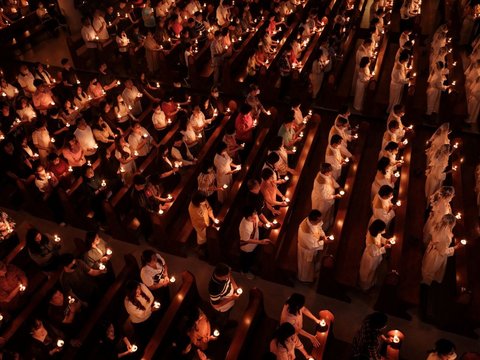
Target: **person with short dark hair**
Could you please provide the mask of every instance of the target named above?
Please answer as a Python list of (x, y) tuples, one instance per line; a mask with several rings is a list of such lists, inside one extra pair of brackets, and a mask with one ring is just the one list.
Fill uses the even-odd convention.
[(380, 340), (386, 341), (386, 337), (382, 334), (382, 330), (384, 330), (387, 324), (388, 318), (384, 313), (379, 312), (375, 312), (370, 314), (364, 319), (360, 328), (357, 332), (353, 339), (352, 345), (353, 351), (353, 360), (379, 360), (383, 358), (380, 353)]
[(345, 163), (345, 159), (341, 153), (341, 147), (343, 139), (340, 135), (333, 135), (329, 142), (325, 154), (325, 163), (331, 164), (333, 180), (337, 181), (341, 174), (342, 167)]
[(388, 185), (382, 185), (372, 201), (372, 210), (373, 214), (370, 220), (370, 223), (378, 219), (382, 220), (386, 224), (387, 230), (391, 222), (395, 216), (395, 212), (396, 206), (392, 203), (393, 195), (393, 188)]
[(228, 155), (227, 146), (224, 142), (218, 144), (216, 152), (214, 159), (214, 163), (216, 170), (217, 181), (217, 185), (220, 190), (217, 191), (218, 197), (220, 203), (224, 203), (227, 198), (229, 193), (229, 189), (232, 184), (232, 174), (233, 174), (241, 170), (241, 165), (234, 164), (232, 158)]
[(334, 217), (334, 208), (335, 200), (341, 197), (341, 194), (336, 194), (336, 190), (339, 189), (339, 185), (333, 177), (333, 169), (330, 163), (321, 163), (320, 170), (314, 181), (311, 197), (312, 208), (320, 211), (322, 215), (323, 229), (327, 231), (333, 223)]
[(297, 262), (298, 266), (297, 277), (301, 282), (313, 282), (315, 278), (316, 273), (319, 269), (320, 261), (319, 255), (324, 248), (325, 243), (327, 240), (325, 233), (322, 228), (323, 223), (322, 218), (322, 214), (318, 209), (313, 209), (305, 219), (300, 224), (298, 229), (297, 244)]
[(239, 288), (231, 274), (231, 270), (229, 266), (223, 263), (218, 263), (214, 270), (208, 286), (208, 290), (210, 303), (216, 313), (218, 326), (223, 327), (227, 322), (230, 312), (240, 295), (237, 290)]
[(193, 194), (192, 199), (189, 205), (188, 210), (190, 218), (192, 225), (196, 232), (197, 236), (197, 246), (205, 246), (207, 240), (207, 236), (206, 231), (211, 222), (216, 220), (211, 207), (207, 200), (206, 196), (199, 191), (198, 191)]
[(161, 300), (162, 306), (167, 307), (170, 301), (170, 294), (168, 285), (170, 284), (170, 280), (167, 265), (164, 259), (159, 253), (149, 249), (142, 251), (141, 259), (142, 267), (140, 273), (140, 277), (142, 281), (149, 289), (155, 297)]
[(363, 109), (365, 95), (365, 91), (369, 82), (374, 77), (374, 73), (370, 72), (370, 58), (366, 56), (360, 59), (356, 80), (357, 79), (355, 87), (355, 92), (353, 104), (353, 108), (358, 111), (361, 112)]
[(250, 271), (255, 259), (255, 251), (258, 245), (268, 245), (272, 243), (268, 238), (260, 239), (259, 229), (262, 225), (256, 211), (253, 207), (244, 207), (243, 216), (239, 226), (240, 244), (240, 251), (241, 249), (240, 258), (242, 274), (252, 281), (255, 277)]
[(32, 227), (27, 230), (26, 237), (26, 243), (28, 252), (30, 257), (36, 264), (42, 268), (54, 268), (58, 263), (59, 251), (61, 247), (60, 238), (47, 234), (43, 234), (37, 228)]
[(253, 135), (255, 127), (255, 121), (252, 115), (252, 107), (248, 104), (242, 104), (240, 108), (239, 114), (237, 116), (235, 120), (236, 140), (241, 143), (251, 143), (253, 140)]
[(383, 157), (378, 160), (377, 166), (377, 170), (376, 175), (371, 187), (371, 199), (373, 199), (382, 185), (387, 185), (393, 188), (395, 183), (393, 172), (392, 164), (388, 158)]
[(447, 339), (443, 339), (436, 340), (434, 349), (430, 351), (428, 355), (427, 360), (453, 360), (457, 358), (456, 347), (454, 343)]

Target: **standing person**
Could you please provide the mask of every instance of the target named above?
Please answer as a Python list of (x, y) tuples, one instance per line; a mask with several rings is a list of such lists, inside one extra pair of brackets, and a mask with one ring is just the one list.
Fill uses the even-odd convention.
[(325, 163), (331, 164), (332, 170), (332, 175), (335, 182), (339, 178), (341, 173), (342, 165), (345, 164), (345, 159), (342, 157), (340, 149), (343, 140), (341, 136), (337, 135), (333, 135), (326, 150), (325, 157)]
[(227, 189), (231, 187), (232, 181), (232, 174), (240, 170), (240, 166), (233, 163), (231, 157), (228, 155), (227, 146), (225, 143), (221, 142), (218, 146), (214, 160), (214, 164), (216, 169), (217, 181), (217, 187), (222, 190), (218, 190), (218, 198), (220, 203), (223, 203), (227, 198), (229, 192), (225, 188), (224, 190), (224, 185), (227, 185)]
[(372, 288), (376, 282), (376, 271), (381, 262), (386, 251), (392, 245), (381, 235), (385, 234), (386, 225), (381, 219), (376, 219), (370, 225), (366, 237), (366, 245), (361, 260), (359, 274), (359, 284), (362, 290), (366, 291)]
[(322, 228), (325, 230), (329, 229), (333, 223), (334, 217), (334, 207), (335, 199), (341, 198), (341, 194), (334, 194), (339, 187), (339, 185), (333, 177), (333, 169), (331, 164), (327, 163), (322, 163), (320, 167), (320, 171), (317, 175), (314, 181), (313, 190), (311, 195), (312, 209), (317, 209), (322, 215)]
[(440, 339), (435, 342), (435, 348), (430, 351), (426, 360), (455, 360), (457, 357), (455, 344), (449, 340), (445, 339)]
[(430, 116), (434, 113), (438, 114), (440, 106), (441, 93), (449, 88), (446, 84), (444, 86), (445, 76), (443, 72), (444, 66), (444, 62), (437, 62), (431, 72), (428, 78), (427, 99), (427, 106), (426, 115)]
[(353, 349), (353, 360), (377, 360), (381, 359), (380, 349), (381, 341), (383, 342), (387, 341), (386, 337), (382, 334), (382, 330), (384, 330), (387, 324), (388, 318), (384, 313), (378, 312), (371, 313), (364, 319), (360, 328), (357, 332), (353, 339), (352, 345)]
[(331, 67), (330, 57), (328, 52), (324, 49), (320, 48), (318, 58), (314, 60), (309, 78), (312, 86), (312, 99), (316, 99), (317, 96), (322, 86), (323, 80), (324, 80), (324, 76), (326, 72), (330, 71)]
[(151, 1), (147, 0), (144, 5), (143, 9), (142, 10), (142, 17), (144, 24), (145, 28), (154, 30), (156, 25), (154, 10), (151, 5)]
[(354, 75), (352, 81), (352, 87), (351, 94), (354, 94), (355, 92), (356, 85), (360, 67), (360, 63), (363, 57), (373, 58), (373, 48), (372, 46), (373, 42), (371, 38), (368, 38), (363, 40), (363, 42), (357, 50), (355, 57), (355, 66)]
[(219, 85), (221, 78), (222, 69), (224, 61), (225, 50), (223, 44), (223, 37), (221, 31), (217, 30), (214, 34), (214, 39), (211, 43), (210, 48), (213, 70), (214, 81), (214, 85)]
[(396, 206), (392, 203), (393, 195), (393, 188), (387, 185), (382, 185), (372, 201), (372, 211), (373, 213), (369, 223), (371, 224), (374, 221), (378, 219), (382, 220), (386, 225), (387, 229), (395, 215), (395, 211)]
[(292, 56), (292, 46), (287, 44), (286, 48), (279, 61), (280, 79), (279, 99), (282, 100), (286, 98), (289, 92), (292, 76), (292, 65), (290, 60)]
[(454, 256), (455, 250), (459, 249), (462, 243), (458, 242), (455, 246), (451, 247), (450, 246), (453, 240), (453, 229), (456, 224), (456, 219), (454, 215), (450, 214), (446, 214), (438, 224), (433, 229), (432, 238), (425, 252), (422, 262), (422, 283), (430, 286), (432, 282), (442, 283), (444, 278), (448, 257)]
[(273, 338), (270, 343), (269, 348), (270, 352), (274, 355), (276, 360), (286, 360), (295, 359), (296, 354), (295, 351), (301, 352), (305, 359), (311, 359), (312, 357), (308, 354), (303, 345), (298, 338), (296, 334), (295, 328), (291, 323), (285, 322), (280, 325), (276, 330)]
[(430, 161), (427, 166), (426, 172), (425, 193), (426, 199), (430, 199), (430, 198), (436, 191), (440, 189), (442, 185), (446, 178), (446, 169), (448, 165), (451, 152), (450, 151), (450, 145), (444, 145), (438, 149), (435, 154)]
[(319, 254), (324, 248), (324, 242), (326, 241), (326, 237), (322, 227), (323, 223), (322, 218), (322, 214), (319, 210), (313, 209), (305, 219), (301, 223), (298, 229), (297, 250), (297, 262), (298, 266), (297, 277), (301, 282), (314, 282), (317, 269), (320, 263)]
[(370, 61), (370, 57), (363, 57), (360, 62), (357, 76), (353, 106), (354, 109), (361, 112), (363, 109), (365, 90), (369, 82), (374, 75), (374, 71), (372, 74), (369, 67)]
[(423, 241), (426, 246), (432, 240), (432, 234), (433, 230), (437, 224), (441, 221), (444, 215), (448, 214), (452, 214), (452, 211), (450, 203), (455, 195), (455, 191), (454, 187), (450, 186), (442, 186), (439, 190), (434, 193), (430, 198), (429, 204), (430, 212), (427, 220), (424, 226), (423, 231)]
[(170, 294), (168, 285), (170, 284), (170, 280), (166, 263), (162, 256), (157, 252), (147, 249), (142, 252), (141, 259), (142, 267), (140, 273), (141, 282), (146, 285), (155, 297), (155, 298), (159, 299), (164, 309), (167, 308), (170, 301)]
[(206, 231), (208, 227), (211, 223), (211, 221), (216, 222), (213, 211), (208, 202), (206, 197), (199, 191), (195, 192), (189, 205), (188, 210), (190, 218), (192, 225), (196, 232), (197, 238), (197, 246), (200, 253), (204, 255), (204, 249), (206, 246), (207, 239), (207, 235)]
[(382, 185), (387, 185), (393, 188), (394, 187), (394, 183), (392, 171), (392, 165), (388, 157), (381, 157), (377, 164), (377, 170), (376, 175), (371, 187), (371, 197), (372, 201)]
[(304, 295), (297, 293), (293, 293), (287, 300), (283, 306), (280, 318), (280, 324), (287, 322), (294, 326), (296, 335), (295, 336), (301, 335), (309, 339), (314, 347), (318, 347), (320, 344), (316, 337), (303, 329), (303, 316), (307, 317), (314, 321), (316, 324), (320, 324), (320, 319), (316, 318), (309, 309), (305, 307), (305, 299)]
[(160, 58), (158, 52), (162, 51), (163, 47), (157, 43), (151, 31), (147, 31), (147, 35), (146, 35), (144, 43), (145, 53), (147, 68), (150, 73), (156, 73), (160, 68)]
[(240, 243), (240, 258), (242, 275), (246, 276), (247, 279), (252, 280), (256, 277), (251, 272), (251, 268), (255, 261), (255, 251), (258, 245), (267, 245), (272, 243), (268, 238), (264, 239), (260, 239), (259, 228), (262, 224), (261, 224), (255, 208), (251, 207), (246, 207), (243, 212), (243, 218), (240, 223), (239, 227)]
[(227, 323), (230, 312), (240, 295), (238, 290), (239, 288), (232, 276), (230, 267), (222, 262), (216, 265), (208, 286), (209, 299), (211, 305), (215, 311), (217, 325), (223, 329)]
[(404, 85), (409, 84), (410, 80), (407, 76), (407, 63), (409, 59), (409, 53), (402, 53), (399, 58), (398, 62), (394, 66), (391, 73), (391, 79), (389, 97), (389, 105), (387, 110), (387, 114), (391, 112), (394, 106), (401, 103), (404, 87)]

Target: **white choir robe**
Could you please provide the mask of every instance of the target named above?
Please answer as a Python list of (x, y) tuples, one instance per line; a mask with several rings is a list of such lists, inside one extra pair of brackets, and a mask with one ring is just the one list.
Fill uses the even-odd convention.
[(423, 240), (425, 245), (428, 245), (432, 238), (432, 234), (433, 230), (437, 224), (441, 221), (444, 215), (448, 214), (452, 214), (452, 210), (449, 202), (442, 198), (435, 203), (432, 207), (431, 211), (427, 220), (425, 223), (423, 230)]
[(312, 225), (306, 217), (300, 225), (298, 230), (297, 249), (297, 257), (298, 269), (297, 276), (300, 281), (309, 282), (313, 282), (315, 278), (316, 268), (318, 261), (318, 252), (324, 249), (324, 242), (321, 238), (325, 238), (325, 234), (322, 228), (322, 222), (316, 225)]
[(480, 79), (471, 84), (470, 89), (468, 93), (467, 100), (468, 117), (466, 120), (467, 123), (472, 124), (476, 124), (480, 111)]
[(430, 145), (426, 150), (427, 164), (430, 164), (432, 161), (433, 156), (434, 156), (439, 148), (444, 145), (450, 144), (450, 141), (448, 137), (448, 132), (442, 132), (441, 135), (435, 135), (435, 134), (429, 139)]
[(366, 240), (366, 246), (363, 253), (360, 264), (359, 275), (359, 284), (362, 290), (366, 291), (373, 287), (376, 281), (376, 272), (378, 267), (382, 261), (383, 255), (386, 251), (385, 247), (381, 246), (385, 243), (385, 239), (379, 234), (375, 238), (370, 235), (370, 233), (367, 233)]
[(379, 190), (381, 186), (386, 185), (393, 187), (394, 187), (394, 183), (392, 180), (392, 169), (389, 167), (387, 170), (385, 175), (379, 171), (376, 172), (376, 175), (371, 187), (371, 199), (373, 202), (373, 200), (376, 194), (377, 195)]
[(217, 187), (221, 188), (225, 185), (229, 185), (227, 189), (223, 189), (218, 191), (218, 198), (221, 203), (223, 203), (227, 197), (228, 193), (228, 190), (231, 186), (232, 182), (232, 174), (228, 174), (231, 170), (232, 158), (227, 154), (222, 155), (216, 154), (214, 158), (214, 164), (216, 169), (217, 181)]
[(436, 191), (440, 189), (446, 177), (445, 170), (448, 164), (448, 157), (437, 161), (433, 161), (427, 169), (426, 172), (425, 195), (428, 200)]
[(388, 228), (392, 220), (395, 216), (395, 213), (392, 207), (391, 199), (382, 199), (377, 192), (372, 202), (372, 215), (370, 219), (369, 226), (374, 221), (378, 219), (383, 221), (386, 225), (387, 229)]
[(335, 180), (339, 180), (338, 179), (341, 173), (343, 157), (341, 156), (340, 147), (336, 148), (337, 149), (334, 148), (330, 145), (328, 145), (326, 150), (325, 157), (325, 162), (330, 164), (332, 167), (332, 175)]
[(340, 147), (340, 151), (343, 157), (352, 157), (352, 156), (351, 152), (347, 149), (348, 144), (352, 139), (351, 135), (347, 134), (345, 130), (338, 128), (335, 124), (331, 127), (328, 138), (328, 143), (330, 143), (330, 141), (333, 135), (338, 135), (342, 137), (342, 142)]
[(452, 232), (443, 230), (444, 231), (437, 231), (432, 234), (432, 240), (429, 244), (422, 260), (422, 283), (429, 285), (434, 281), (441, 283), (443, 280), (447, 264), (448, 257), (453, 256), (454, 254), (454, 247), (449, 247), (453, 238)]
[(394, 142), (398, 144), (399, 144), (402, 139), (402, 135), (401, 137), (402, 131), (399, 130), (399, 129), (394, 132), (391, 132), (391, 131), (387, 129), (384, 133), (384, 136), (383, 136), (381, 149), (385, 149), (386, 145), (390, 142)]
[(387, 119), (387, 130), (390, 123), (390, 122), (395, 120), (398, 122), (399, 126), (399, 130), (397, 130), (398, 135), (402, 138), (405, 136), (405, 131), (406, 133), (405, 127), (402, 121), (402, 118), (394, 113), (393, 110), (389, 113), (389, 115)]
[(312, 209), (317, 209), (322, 213), (323, 225), (323, 230), (328, 230), (333, 223), (334, 217), (335, 191), (339, 186), (339, 185), (332, 176), (327, 176), (319, 172), (316, 177), (314, 181), (313, 190), (311, 195)]
[(427, 109), (426, 114), (430, 116), (433, 112), (438, 114), (439, 112), (440, 103), (441, 95), (442, 91), (448, 89), (443, 83), (445, 79), (443, 74), (440, 70), (436, 70), (428, 77), (428, 83), (429, 85), (427, 89)]
[(405, 65), (397, 62), (394, 66), (391, 73), (391, 79), (389, 97), (389, 104), (387, 112), (391, 112), (394, 106), (401, 103), (404, 87), (409, 81), (407, 77), (407, 70)]
[(365, 90), (369, 82), (372, 77), (370, 70), (367, 65), (364, 69), (360, 68), (358, 71), (357, 80), (355, 89), (355, 93), (353, 105), (353, 108), (358, 111), (362, 111), (363, 109), (364, 98)]
[(362, 44), (357, 50), (355, 58), (356, 64), (355, 62), (355, 66), (354, 75), (352, 81), (352, 85), (351, 94), (354, 94), (355, 92), (357, 82), (358, 74), (360, 67), (360, 62), (363, 57), (367, 57), (372, 58), (373, 54), (372, 46), (366, 47)]

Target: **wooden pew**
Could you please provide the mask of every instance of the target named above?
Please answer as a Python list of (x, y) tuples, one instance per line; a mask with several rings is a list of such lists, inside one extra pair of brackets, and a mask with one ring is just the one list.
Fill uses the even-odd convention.
[(412, 318), (406, 311), (406, 306), (400, 299), (397, 293), (400, 279), (400, 271), (402, 263), (402, 252), (404, 244), (406, 240), (405, 236), (406, 228), (406, 219), (408, 207), (408, 188), (410, 177), (410, 165), (412, 153), (411, 145), (404, 149), (403, 155), (404, 159), (404, 163), (401, 167), (398, 194), (398, 198), (401, 202), (401, 206), (395, 210), (394, 227), (395, 244), (392, 246), (388, 260), (388, 270), (387, 275), (383, 282), (379, 296), (375, 305), (375, 310), (385, 312), (389, 314), (407, 319)]
[(250, 290), (249, 297), (249, 302), (236, 330), (225, 358), (225, 360), (235, 360), (244, 358), (244, 353), (247, 347), (248, 338), (252, 338), (253, 332), (258, 325), (260, 318), (264, 313), (263, 294), (257, 287)]
[[(122, 295), (121, 292), (128, 280), (138, 277), (139, 270), (136, 259), (130, 253), (125, 256), (125, 265), (120, 273), (116, 278), (113, 284), (107, 290), (99, 303), (95, 305), (87, 320), (75, 337), (75, 339), (85, 350), (85, 345), (89, 343), (93, 331), (95, 327), (99, 322), (112, 304), (113, 299)], [(66, 360), (68, 359), (72, 359), (78, 351), (81, 351), (81, 349), (69, 347), (65, 351), (62, 358)]]
[(383, 66), (383, 61), (385, 57), (385, 53), (387, 49), (389, 41), (389, 36), (388, 32), (384, 32), (386, 33), (382, 36), (381, 42), (379, 46), (376, 50), (378, 50), (378, 54), (374, 62), (374, 67), (372, 73), (375, 72), (375, 74), (372, 78), (369, 85), (369, 89), (373, 91), (375, 91), (377, 87), (377, 84), (380, 78), (381, 73), (383, 69), (382, 64)]
[(204, 68), (212, 68), (211, 59), (210, 46), (212, 41), (208, 38), (203, 46), (203, 47), (196, 52), (195, 55), (189, 58), (188, 69), (189, 77), (193, 86), (197, 88), (202, 87), (202, 74), (204, 74)]
[[(271, 109), (272, 115), (265, 120), (265, 125), (256, 137), (254, 146), (252, 148), (245, 163), (242, 165), (242, 169), (235, 179), (229, 191), (229, 196), (222, 206), (217, 215), (221, 223), (220, 229), (214, 226), (210, 226), (207, 230), (207, 238), (208, 260), (211, 265), (216, 264), (222, 260), (231, 258), (228, 249), (237, 245), (231, 242), (228, 245), (225, 240), (233, 238), (225, 235), (226, 231), (231, 230), (229, 225), (236, 222), (232, 221), (232, 217), (241, 208), (240, 203), (242, 199), (242, 187), (247, 180), (251, 178), (253, 174), (258, 173), (263, 165), (262, 161), (257, 160), (264, 159), (267, 152), (266, 141), (267, 137), (271, 131), (271, 127), (277, 117), (277, 109)], [(248, 191), (244, 186), (243, 190)], [(191, 227), (191, 223), (187, 224)], [(193, 229), (189, 231), (192, 233)]]
[(322, 360), (325, 355), (325, 350), (331, 333), (334, 320), (334, 316), (330, 311), (326, 310), (319, 311), (319, 318), (325, 321), (326, 325), (324, 328), (317, 326), (315, 337), (321, 345), (318, 347), (313, 349), (312, 353), (312, 357), (316, 360)]
[(270, 231), (269, 238), (272, 243), (271, 245), (266, 245), (261, 247), (261, 259), (259, 263), (261, 264), (261, 276), (265, 279), (284, 283), (286, 279), (279, 274), (278, 257), (282, 246), (286, 246), (283, 242), (291, 240), (285, 238), (288, 223), (296, 204), (297, 197), (300, 191), (298, 185), (301, 177), (306, 176), (307, 169), (303, 168), (305, 164), (311, 157), (315, 156), (311, 150), (314, 143), (318, 141), (319, 137), (319, 133), (318, 129), (320, 125), (321, 119), (319, 115), (315, 115), (309, 122), (309, 127), (308, 131), (304, 131), (306, 134), (304, 143), (299, 155), (295, 169), (299, 175), (292, 176), (285, 195), (290, 201), (289, 206), (280, 208), (280, 213), (276, 218), (278, 222), (283, 225), (281, 227)]
[(343, 301), (350, 302), (350, 298), (346, 295), (344, 287), (338, 283), (335, 277), (339, 247), (345, 233), (349, 229), (343, 227), (350, 210), (352, 193), (356, 189), (357, 171), (366, 143), (367, 135), (369, 127), (368, 123), (364, 122), (360, 124), (359, 133), (359, 138), (354, 151), (353, 155), (355, 159), (355, 163), (350, 165), (347, 172), (345, 183), (343, 187), (345, 191), (345, 195), (338, 201), (335, 219), (331, 232), (335, 240), (327, 244), (325, 250), (325, 254), (321, 262), (321, 266), (317, 290), (318, 293), (332, 297)]
[(171, 334), (170, 330), (176, 322), (180, 320), (180, 313), (197, 302), (199, 298), (194, 275), (187, 271), (182, 273), (183, 284), (172, 300), (166, 312), (154, 332), (142, 355), (142, 360), (146, 360), (157, 359), (156, 354), (158, 350), (165, 346), (169, 338), (171, 340)]

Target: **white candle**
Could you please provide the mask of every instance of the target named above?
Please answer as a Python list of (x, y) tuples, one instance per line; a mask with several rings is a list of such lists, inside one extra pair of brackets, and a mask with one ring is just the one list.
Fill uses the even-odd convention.
[(408, 139), (404, 139), (406, 140), (403, 140), (402, 144), (405, 145), (409, 144), (408, 143)]
[(265, 226), (266, 228), (270, 228), (271, 226), (271, 224), (270, 223), (266, 223)]
[(91, 167), (91, 162), (89, 159), (87, 162), (87, 166)]
[(275, 225), (279, 224), (277, 223), (279, 222), (275, 219), (271, 222)]
[(26, 290), (26, 286), (20, 283), (19, 286), (19, 290), (22, 292)]
[(220, 220), (219, 222), (219, 219), (216, 218), (213, 220), (215, 224), (219, 224)]
[(394, 173), (394, 176), (397, 178), (401, 177), (400, 176), (400, 174), (398, 171)]
[(154, 304), (153, 303), (155, 309), (159, 309), (161, 304), (159, 303), (161, 302), (155, 301)]
[(400, 207), (398, 206), (401, 206), (401, 200), (397, 200), (396, 205), (396, 206)]
[(243, 293), (243, 289), (241, 288), (237, 288), (236, 292), (239, 296), (240, 295)]
[(457, 220), (460, 220), (462, 218), (462, 214), (459, 212), (457, 212), (457, 214), (455, 216)]
[(161, 215), (165, 212), (161, 209), (159, 209), (158, 212), (159, 215)]
[(459, 242), (463, 245), (466, 245), (467, 244), (467, 240), (465, 239), (463, 239)]
[(299, 137), (301, 138), (305, 137), (304, 136), (303, 130), (301, 133), (300, 131)]
[(325, 327), (326, 325), (326, 321), (323, 319), (321, 319), (319, 323), (319, 324), (321, 327)]
[(291, 202), (290, 201), (290, 200), (287, 196), (285, 199), (286, 204), (287, 203)]
[(104, 270), (105, 269), (105, 265), (102, 263), (100, 263), (99, 266), (99, 270)]
[(176, 279), (175, 276), (171, 276), (169, 279), (169, 282), (174, 283), (175, 283)]
[(398, 344), (400, 341), (399, 337), (396, 335), (393, 337), (393, 343), (394, 343)]
[(288, 175), (287, 177), (286, 175), (284, 178), (285, 181), (288, 181), (289, 179)]
[(167, 197), (167, 199), (172, 200), (173, 198), (174, 197), (170, 194), (168, 194)]
[(292, 150), (293, 153), (296, 153), (297, 149), (295, 146), (294, 146)]
[(134, 156), (138, 156), (139, 154), (137, 150), (134, 151)]
[(107, 248), (106, 253), (108, 256), (112, 255), (113, 251), (109, 248)]
[(60, 242), (61, 240), (61, 239), (56, 233), (54, 236), (54, 241), (56, 242)]
[(59, 339), (56, 344), (58, 348), (59, 347), (60, 348), (64, 346), (64, 340), (60, 339)]
[(345, 191), (344, 190), (340, 190), (339, 193), (341, 196), (345, 195)]
[(136, 345), (132, 345), (131, 350), (132, 352), (136, 352), (138, 350), (138, 346)]
[(330, 235), (329, 237), (328, 235), (328, 239), (332, 241), (335, 239), (334, 235)]
[(267, 112), (267, 115), (271, 115), (271, 111), (269, 109)]
[(218, 337), (220, 334), (219, 330), (215, 329), (213, 332), (213, 336), (216, 337)]
[(69, 172), (73, 172), (73, 168), (70, 166), (69, 165), (68, 170)]
[(226, 185), (225, 183), (222, 187), (224, 188), (222, 189), (227, 189), (228, 187), (227, 183)]
[(51, 137), (50, 140), (51, 143), (55, 143), (55, 138), (53, 137)]
[(75, 302), (75, 298), (69, 295), (68, 298), (68, 300), (69, 304), (73, 304)]
[(105, 180), (103, 179), (101, 182), (101, 186), (103, 187), (107, 187), (105, 186), (107, 185)]
[(350, 159), (347, 157), (346, 159), (345, 157), (345, 161), (344, 159), (345, 163), (349, 163)]
[(358, 139), (358, 134), (354, 134), (354, 138), (357, 139)]

